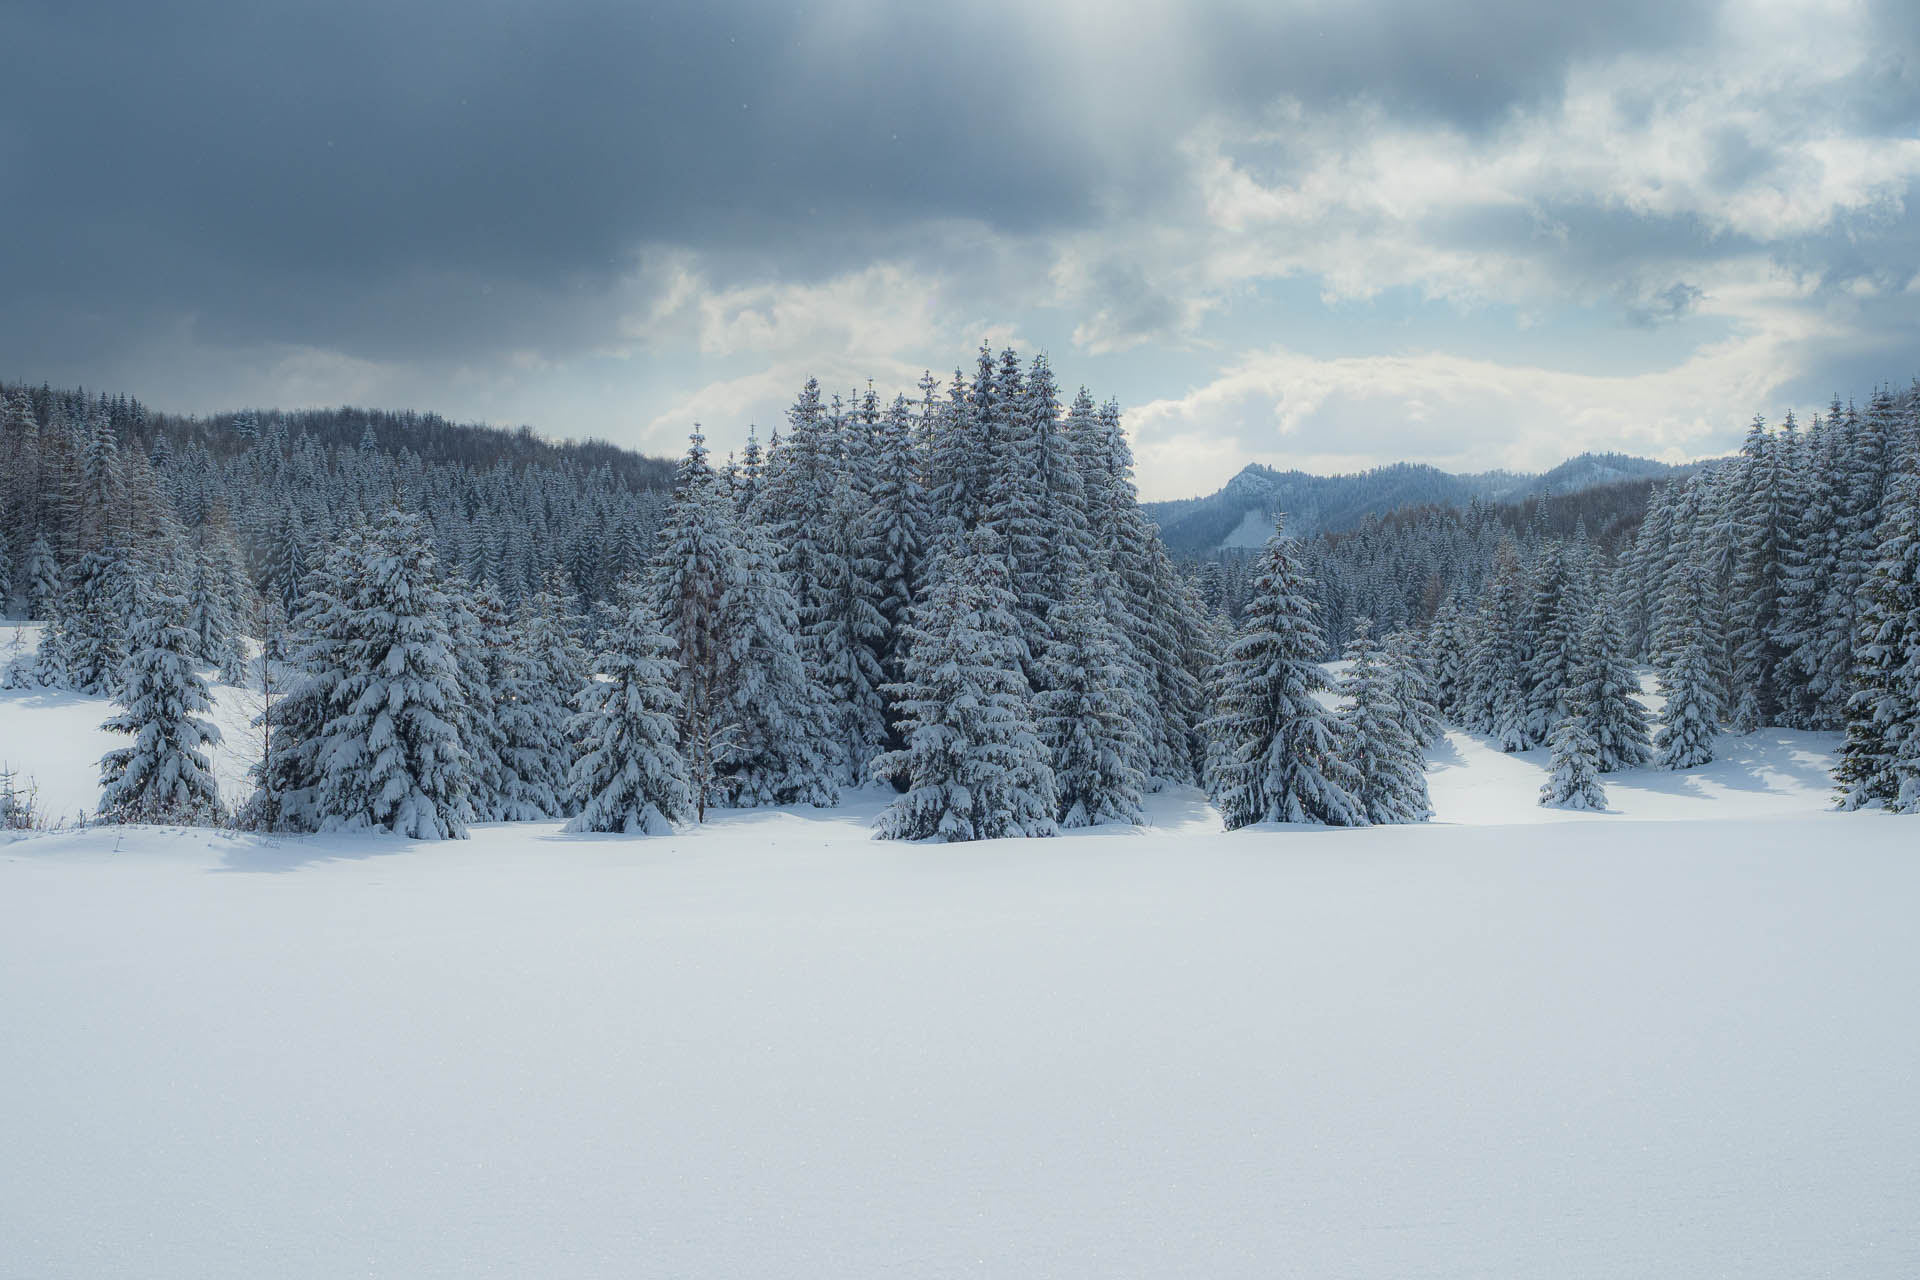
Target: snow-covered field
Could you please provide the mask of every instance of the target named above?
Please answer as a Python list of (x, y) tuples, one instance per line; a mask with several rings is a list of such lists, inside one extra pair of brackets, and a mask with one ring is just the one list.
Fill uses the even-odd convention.
[[(259, 838), (146, 829), (61, 832), (0, 846), (0, 1269), (5, 1277), (944, 1276), (1071, 1277), (1913, 1277), (1920, 1267), (1920, 826), (1908, 819), (1826, 812), (1829, 737), (1772, 733), (1723, 742), (1723, 761), (1696, 774), (1610, 778), (1613, 814), (1567, 815), (1534, 804), (1544, 764), (1456, 734), (1434, 757), (1435, 825), (1358, 831), (1253, 830), (1225, 836), (1195, 793), (1158, 797), (1151, 830), (942, 848), (870, 842), (871, 793), (840, 811), (734, 814), (674, 839), (562, 836), (556, 824), (482, 827), (468, 843)], [(0, 757), (34, 774), (50, 809), (91, 808), (104, 702), (0, 691)]]

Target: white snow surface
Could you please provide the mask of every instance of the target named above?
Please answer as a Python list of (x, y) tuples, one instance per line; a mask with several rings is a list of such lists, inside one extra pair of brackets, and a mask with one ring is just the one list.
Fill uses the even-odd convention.
[[(1151, 828), (952, 847), (872, 842), (865, 827), (885, 798), (862, 792), (841, 810), (721, 814), (707, 829), (661, 838), (561, 835), (558, 823), (481, 826), (469, 842), (253, 837), (146, 827), (41, 834), (0, 848), (0, 1274), (9, 1277), (1238, 1277), (1910, 1277), (1920, 1273), (1920, 930), (1920, 828), (1911, 819), (1827, 810), (1832, 737), (1771, 733), (1722, 740), (1722, 761), (1691, 775), (1609, 775), (1610, 813), (1568, 813), (1536, 805), (1545, 753), (1504, 756), (1459, 733), (1432, 755), (1436, 824), (1352, 831), (1259, 828), (1225, 835), (1197, 793), (1154, 796)], [(0, 756), (27, 768), (62, 812), (92, 807), (104, 701), (0, 690)]]

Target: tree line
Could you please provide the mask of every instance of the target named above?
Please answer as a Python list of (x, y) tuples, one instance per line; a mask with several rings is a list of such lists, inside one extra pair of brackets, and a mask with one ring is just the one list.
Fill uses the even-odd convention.
[[(1603, 806), (1601, 774), (1651, 764), (1682, 770), (1710, 761), (1722, 727), (1845, 728), (1839, 780), (1845, 803), (1916, 808), (1920, 650), (1914, 562), (1919, 399), (1881, 391), (1861, 413), (1835, 405), (1807, 429), (1756, 421), (1741, 454), (1650, 490), (1639, 525), (1612, 519), (1590, 540), (1583, 507), (1563, 534), (1539, 503), (1519, 530), (1480, 513), (1375, 524), (1361, 534), (1413, 542), (1441, 528), (1417, 602), (1389, 582), (1380, 619), (1329, 607), (1313, 570), (1340, 543), (1276, 535), (1229, 587), (1223, 566), (1176, 565), (1138, 503), (1118, 407), (1083, 390), (1064, 404), (1047, 359), (981, 349), (973, 368), (883, 404), (875, 393), (828, 399), (809, 381), (773, 437), (716, 466), (697, 427), (668, 490), (636, 489), (609, 468), (422, 458), (368, 437), (350, 449), (270, 425), (222, 453), (131, 429), (82, 395), (37, 404), (11, 388), (0, 494), (25, 551), (2, 556), (6, 590), (49, 624), (36, 658), (11, 664), (6, 679), (115, 694), (134, 745), (103, 760), (103, 814), (206, 821), (222, 809), (206, 760), (206, 667), (261, 689), (261, 751), (239, 821), (289, 831), (376, 826), (418, 837), (459, 837), (473, 821), (566, 818), (579, 830), (661, 831), (720, 806), (834, 804), (848, 785), (892, 783), (881, 836), (970, 840), (1140, 819), (1147, 792), (1202, 782), (1230, 827), (1269, 821), (1357, 825), (1428, 817), (1422, 756), (1448, 721), (1514, 750), (1550, 749), (1545, 803)], [(1657, 724), (1636, 701), (1638, 662), (1650, 663), (1667, 698)], [(287, 500), (292, 512), (264, 512), (250, 480)], [(1336, 640), (1348, 660), (1336, 686), (1322, 666)]]

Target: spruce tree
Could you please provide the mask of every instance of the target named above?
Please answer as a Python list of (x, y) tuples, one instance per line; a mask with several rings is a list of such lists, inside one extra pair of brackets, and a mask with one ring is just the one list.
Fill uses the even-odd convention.
[(1496, 562), (1479, 610), (1477, 633), (1463, 673), (1462, 724), (1471, 731), (1492, 736), (1502, 751), (1522, 751), (1538, 744), (1527, 733), (1527, 692), (1524, 676), (1526, 650), (1522, 614), (1523, 571), (1512, 541), (1503, 541), (1497, 553)]
[(1720, 650), (1720, 633), (1704, 569), (1695, 564), (1686, 575), (1679, 593), (1680, 599), (1672, 604), (1673, 620), (1670, 642), (1675, 648), (1660, 672), (1660, 687), (1665, 699), (1654, 741), (1655, 762), (1660, 768), (1679, 771), (1697, 767), (1712, 762), (1724, 706), (1715, 660)]
[(1320, 663), (1325, 645), (1315, 620), (1313, 590), (1281, 522), (1265, 546), (1241, 628), (1214, 672), (1215, 713), (1209, 722), (1208, 789), (1229, 830), (1259, 822), (1312, 823), (1341, 826), (1367, 825), (1364, 809), (1356, 794), (1363, 782), (1340, 755), (1335, 717), (1312, 696), (1330, 687)]
[(893, 780), (906, 789), (876, 820), (876, 836), (888, 839), (958, 841), (1056, 834), (1058, 799), (1049, 754), (1034, 724), (1030, 691), (1022, 671), (1014, 601), (1004, 561), (983, 532), (974, 533), (958, 553), (945, 556), (944, 571), (912, 613), (905, 681), (890, 690), (901, 710), (902, 747), (875, 760), (874, 777)]
[(1844, 701), (1850, 637), (1836, 628), (1829, 614), (1841, 557), (1842, 523), (1840, 483), (1845, 426), (1837, 398), (1825, 420), (1816, 420), (1803, 445), (1799, 475), (1800, 511), (1784, 560), (1775, 636), (1782, 653), (1776, 676), (1784, 704), (1781, 719), (1791, 728), (1830, 728), (1838, 724)]
[(1464, 722), (1467, 687), (1467, 661), (1471, 645), (1467, 632), (1467, 623), (1459, 598), (1450, 595), (1440, 607), (1428, 629), (1425, 646), (1427, 661), (1432, 674), (1434, 705), (1443, 717), (1458, 722)]
[(571, 749), (566, 731), (576, 699), (587, 683), (585, 658), (570, 641), (552, 598), (543, 591), (523, 603), (514, 632), (501, 654), (493, 686), (505, 780), (500, 816), (509, 821), (529, 821), (563, 816), (575, 810), (569, 776)]
[(1584, 566), (1572, 567), (1558, 542), (1548, 542), (1539, 552), (1533, 575), (1533, 593), (1527, 630), (1530, 642), (1525, 660), (1525, 738), (1530, 745), (1544, 744), (1565, 714), (1581, 661), (1580, 637), (1592, 604), (1583, 578)]
[(237, 666), (237, 625), (230, 608), (223, 569), (215, 559), (216, 553), (204, 537), (194, 551), (188, 573), (186, 625), (191, 636), (194, 657), (199, 664), (230, 670)]
[[(1132, 476), (1132, 457), (1121, 428), (1118, 406), (1112, 403), (1096, 408), (1089, 392), (1081, 387), (1068, 412), (1063, 431), (1067, 452), (1079, 476), (1087, 523), (1086, 577), (1102, 610), (1117, 628), (1119, 686), (1141, 735), (1138, 756), (1133, 762), (1152, 788), (1171, 748), (1157, 724), (1161, 714), (1161, 682), (1156, 675), (1155, 658), (1173, 661), (1149, 614), (1152, 577), (1149, 549), (1159, 543), (1138, 508)], [(1196, 712), (1189, 730), (1203, 717)]]
[(1779, 435), (1767, 431), (1763, 418), (1756, 416), (1743, 446), (1736, 519), (1737, 554), (1728, 603), (1729, 631), (1734, 640), (1732, 688), (1736, 701), (1735, 724), (1739, 732), (1748, 733), (1782, 719), (1782, 701), (1777, 677), (1784, 653), (1779, 643), (1779, 606), (1785, 583), (1788, 543), (1800, 503), (1796, 483), (1797, 427), (1790, 412)]
[(767, 534), (751, 524), (740, 531), (737, 579), (725, 602), (728, 665), (722, 687), (722, 722), (731, 734), (721, 774), (725, 802), (740, 807), (803, 804), (826, 808), (838, 803), (842, 758), (827, 697), (802, 658), (797, 607)]
[(1659, 596), (1661, 566), (1671, 537), (1676, 496), (1673, 481), (1654, 485), (1632, 546), (1623, 557), (1615, 587), (1619, 621), (1626, 644), (1625, 654), (1630, 660), (1650, 653), (1654, 613)]
[(49, 619), (57, 603), (61, 590), (60, 568), (47, 539), (43, 534), (36, 537), (27, 549), (23, 569), (24, 581), (19, 585), (25, 596), (28, 618)]
[(1444, 735), (1444, 726), (1436, 704), (1433, 682), (1428, 673), (1424, 650), (1418, 632), (1402, 629), (1387, 636), (1382, 644), (1392, 694), (1401, 707), (1404, 721), (1417, 749), (1423, 751), (1437, 744)]
[(473, 584), (458, 575), (441, 585), (446, 599), (446, 621), (460, 694), (453, 719), (466, 760), (468, 821), (506, 821), (512, 778), (504, 753), (506, 745), (500, 685), (510, 642), (510, 618), (497, 591), (488, 583)]
[[(364, 528), (347, 529), (340, 540), (308, 571), (295, 595), (299, 603), (283, 639), (288, 658), (283, 694), (276, 700), (268, 698), (255, 725), (272, 748), (250, 770), (254, 788), (241, 816), (242, 824), (257, 829), (311, 832), (320, 830), (326, 818), (322, 790), (326, 780), (326, 728), (336, 712), (347, 673), (347, 649), (351, 624), (346, 598), (363, 561)], [(263, 653), (263, 666), (275, 658), (271, 644)]]
[(1360, 778), (1356, 796), (1369, 821), (1378, 824), (1424, 822), (1432, 813), (1421, 751), (1409, 721), (1409, 713), (1396, 694), (1397, 677), (1389, 658), (1371, 633), (1371, 620), (1359, 618), (1344, 654), (1348, 664), (1338, 688), (1346, 702), (1338, 714), (1341, 755)]
[(930, 399), (923, 400), (921, 429), (927, 440), (927, 485), (932, 521), (926, 553), (929, 559), (946, 553), (961, 554), (960, 539), (977, 524), (986, 497), (988, 472), (988, 428), (983, 407), (992, 404), (992, 355), (983, 342), (980, 354), (982, 368), (970, 391), (962, 370), (955, 369), (945, 404), (935, 409)]
[(101, 725), (107, 731), (134, 736), (133, 745), (108, 752), (101, 759), (101, 814), (112, 821), (199, 824), (215, 822), (221, 814), (219, 792), (204, 748), (221, 742), (218, 728), (198, 715), (212, 710), (205, 684), (194, 668), (191, 638), (183, 623), (184, 601), (150, 586), (140, 588), (129, 638), (130, 653), (118, 680), (124, 709)]
[(1605, 790), (1600, 781), (1600, 747), (1588, 730), (1585, 709), (1577, 705), (1573, 711), (1556, 726), (1550, 743), (1549, 776), (1540, 791), (1540, 805), (1577, 810), (1604, 810), (1606, 806)]
[(1626, 657), (1626, 644), (1615, 607), (1609, 598), (1595, 609), (1583, 638), (1584, 662), (1577, 684), (1575, 698), (1582, 727), (1595, 746), (1597, 769), (1603, 773), (1646, 766), (1651, 759), (1650, 715), (1637, 698), (1640, 683)]
[(596, 664), (602, 676), (582, 688), (580, 710), (569, 722), (568, 734), (576, 745), (569, 786), (584, 799), (580, 813), (567, 824), (568, 831), (671, 835), (673, 823), (693, 817), (693, 794), (685, 762), (677, 747), (675, 673), (671, 642), (660, 630), (657, 613), (640, 581), (631, 579), (621, 587), (620, 618), (604, 638), (605, 646)]
[(731, 489), (736, 514), (744, 517), (753, 509), (764, 471), (764, 457), (755, 426), (750, 423), (736, 482)]
[(704, 435), (695, 427), (687, 454), (680, 466), (652, 568), (651, 588), (662, 609), (661, 628), (671, 643), (677, 689), (679, 744), (691, 777), (697, 815), (703, 819), (706, 805), (721, 799), (721, 765), (738, 747), (739, 727), (733, 720), (728, 696), (747, 657), (732, 610), (737, 607), (743, 580), (741, 532), (708, 464)]
[(1133, 762), (1139, 758), (1139, 735), (1125, 691), (1116, 632), (1100, 609), (1090, 587), (1082, 582), (1049, 611), (1048, 628), (1051, 639), (1041, 666), (1044, 689), (1035, 699), (1040, 737), (1050, 751), (1057, 796), (1057, 816), (1062, 827), (1074, 828), (1112, 823), (1141, 824), (1141, 796), (1144, 779)]
[(1920, 445), (1909, 444), (1885, 499), (1876, 562), (1863, 591), (1854, 661), (1853, 691), (1848, 702), (1845, 739), (1835, 773), (1843, 808), (1877, 804), (1901, 813), (1920, 812)]
[(392, 507), (364, 542), (342, 600), (346, 633), (340, 659), (343, 675), (334, 697), (335, 710), (322, 729), (320, 816), (322, 829), (382, 828), (412, 839), (466, 838), (471, 764), (461, 740), (460, 725), (465, 715), (463, 684), (455, 662), (446, 595), (439, 586), (437, 559), (426, 543), (422, 518)]
[[(703, 438), (696, 428), (679, 474), (651, 572), (652, 589), (663, 608), (662, 629), (672, 643), (679, 680), (681, 751), (688, 765), (699, 817), (709, 803), (751, 806), (804, 803), (822, 806), (837, 803), (841, 740), (823, 691), (803, 660), (801, 617), (772, 541), (754, 519), (739, 521), (708, 462)], [(802, 417), (801, 443), (783, 445), (775, 454), (757, 504), (762, 513), (779, 513), (802, 491), (807, 468), (819, 470), (824, 425)], [(807, 562), (817, 573), (826, 558), (823, 541), (811, 535)], [(815, 385), (801, 399), (819, 417)]]
[(77, 563), (58, 610), (61, 668), (66, 686), (81, 692), (96, 695), (112, 695), (126, 653), (128, 604), (138, 572), (117, 548), (85, 552)]
[(898, 639), (900, 629), (905, 625), (921, 579), (924, 552), (931, 534), (931, 513), (920, 474), (920, 462), (914, 442), (912, 413), (904, 397), (899, 397), (880, 424), (875, 470), (868, 490), (869, 510), (865, 519), (865, 543), (876, 563), (876, 581), (880, 589), (876, 605), (885, 626), (887, 647), (882, 661), (888, 681), (899, 681), (905, 649)]
[(880, 607), (884, 594), (881, 560), (871, 553), (863, 534), (865, 499), (852, 486), (850, 464), (843, 461), (835, 477), (827, 511), (836, 535), (829, 541), (833, 552), (820, 563), (826, 578), (820, 583), (813, 618), (805, 627), (803, 652), (812, 658), (810, 673), (819, 685), (838, 749), (842, 781), (856, 783), (866, 778), (868, 763), (886, 747), (889, 732), (882, 660), (890, 641), (890, 627)]

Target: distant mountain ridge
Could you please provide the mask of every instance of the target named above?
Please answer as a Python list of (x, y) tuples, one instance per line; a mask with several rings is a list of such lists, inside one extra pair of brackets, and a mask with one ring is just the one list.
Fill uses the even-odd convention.
[(1515, 501), (1548, 491), (1565, 494), (1631, 479), (1660, 478), (1689, 471), (1694, 464), (1668, 464), (1617, 453), (1584, 453), (1540, 474), (1497, 471), (1456, 475), (1425, 464), (1399, 463), (1351, 474), (1324, 476), (1251, 464), (1232, 477), (1222, 489), (1206, 497), (1142, 504), (1148, 515), (1160, 525), (1163, 542), (1176, 554), (1203, 555), (1220, 549), (1259, 546), (1271, 531), (1273, 515), (1285, 510), (1291, 530), (1303, 536), (1352, 529), (1369, 517), (1414, 505), (1466, 506), (1475, 501)]

